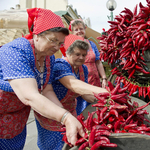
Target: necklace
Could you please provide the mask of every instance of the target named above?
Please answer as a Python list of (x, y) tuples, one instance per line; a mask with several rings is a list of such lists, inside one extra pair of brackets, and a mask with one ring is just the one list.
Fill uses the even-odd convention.
[(44, 58), (43, 65), (44, 66), (41, 66), (38, 58), (37, 53), (35, 53), (37, 62), (40, 70), (40, 74), (41, 82), (41, 95), (43, 91), (43, 82), (45, 81), (43, 81), (44, 67), (45, 63), (45, 59)]

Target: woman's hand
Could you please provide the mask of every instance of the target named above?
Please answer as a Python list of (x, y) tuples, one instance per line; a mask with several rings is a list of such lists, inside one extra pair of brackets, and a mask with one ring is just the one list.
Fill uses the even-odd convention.
[(66, 135), (69, 143), (73, 144), (74, 146), (75, 144), (75, 143), (77, 140), (77, 135), (79, 132), (80, 136), (84, 137), (85, 132), (84, 131), (81, 124), (74, 116), (69, 113), (66, 117), (65, 116), (64, 122), (63, 122), (66, 127)]
[(102, 82), (102, 88), (105, 88), (107, 84), (107, 80), (103, 79)]

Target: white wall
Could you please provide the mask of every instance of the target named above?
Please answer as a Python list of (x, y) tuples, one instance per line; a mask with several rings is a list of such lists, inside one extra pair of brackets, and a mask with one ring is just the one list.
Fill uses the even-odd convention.
[(20, 3), (20, 7), (21, 9), (32, 8), (36, 7), (49, 9), (53, 11), (58, 11), (62, 10), (65, 11), (67, 10), (68, 0), (21, 0), (19, 1)]

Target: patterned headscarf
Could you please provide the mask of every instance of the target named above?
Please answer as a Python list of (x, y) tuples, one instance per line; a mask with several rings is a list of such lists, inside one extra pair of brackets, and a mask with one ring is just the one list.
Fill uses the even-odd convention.
[[(64, 27), (63, 23), (60, 16), (57, 15), (50, 10), (41, 8), (30, 8), (32, 9), (27, 9), (28, 17), (28, 26), (30, 34), (26, 35), (25, 38), (30, 39), (34, 38), (33, 37), (33, 34), (37, 34), (36, 35), (42, 32), (52, 28), (59, 27)], [(33, 33), (30, 29), (32, 25), (34, 25), (33, 31)]]
[(76, 35), (70, 34), (69, 35), (65, 37), (64, 47), (59, 49), (61, 50), (61, 51), (64, 56), (66, 56), (66, 52), (65, 54), (66, 51), (69, 47), (71, 45), (77, 40), (81, 40), (84, 41), (84, 38)]

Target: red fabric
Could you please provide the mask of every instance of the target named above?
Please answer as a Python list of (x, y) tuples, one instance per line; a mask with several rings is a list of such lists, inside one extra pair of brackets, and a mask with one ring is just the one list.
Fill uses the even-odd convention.
[(64, 47), (61, 47), (60, 50), (62, 53), (65, 58), (66, 56), (66, 52), (65, 54), (66, 51)]
[(71, 31), (72, 31), (71, 28), (72, 23), (76, 20), (78, 20), (83, 22), (84, 23), (82, 19), (77, 19), (73, 20), (72, 20), (69, 25), (69, 28), (67, 28)]
[[(28, 26), (30, 34), (26, 35), (25, 38), (30, 39), (34, 38), (33, 37), (33, 34), (38, 34), (49, 29), (57, 27), (64, 27), (63, 23), (60, 16), (57, 15), (50, 10), (41, 8), (30, 8), (32, 9), (27, 9), (28, 17)], [(33, 33), (32, 32), (30, 29), (33, 24), (34, 26)]]
[(22, 132), (27, 122), (30, 111), (30, 107), (23, 104), (13, 92), (6, 92), (2, 90), (0, 90), (0, 139), (9, 139), (13, 138)]
[(69, 34), (69, 35), (65, 37), (64, 48), (62, 49), (60, 49), (63, 55), (66, 56), (65, 52), (63, 51), (66, 51), (69, 47), (69, 46), (73, 44), (73, 42), (77, 41), (75, 40), (80, 40), (84, 41), (84, 38), (76, 35)]
[[(95, 86), (101, 87), (100, 79), (99, 75), (95, 61), (96, 57), (94, 52), (93, 51), (91, 45), (90, 48), (86, 57), (84, 65), (85, 64), (87, 66), (88, 70), (88, 83)], [(90, 44), (88, 40), (86, 40), (89, 44)]]

